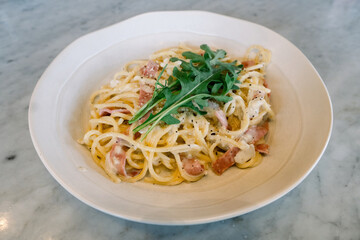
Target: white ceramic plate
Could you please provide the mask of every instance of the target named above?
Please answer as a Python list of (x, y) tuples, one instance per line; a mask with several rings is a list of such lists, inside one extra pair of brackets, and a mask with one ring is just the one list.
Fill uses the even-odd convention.
[[(32, 95), (29, 112), (29, 123), (32, 140), (41, 159), (48, 170), (63, 187), (80, 200), (95, 208), (112, 215), (139, 222), (169, 225), (179, 225), (205, 223), (229, 218), (249, 212), (272, 202), (287, 193), (302, 181), (314, 167), (321, 156), (328, 142), (332, 126), (332, 110), (329, 95), (319, 75), (306, 57), (290, 42), (276, 33), (264, 27), (245, 21), (211, 13), (194, 11), (181, 12), (157, 12), (140, 15), (82, 37), (71, 44), (52, 62), (40, 79)], [(94, 164), (87, 149), (76, 142), (84, 133), (87, 125), (89, 105), (88, 100), (91, 93), (105, 83), (127, 62), (134, 59), (146, 59), (152, 52), (168, 46), (175, 46), (181, 42), (197, 45), (206, 43), (213, 47), (222, 48), (232, 55), (241, 56), (250, 45), (259, 44), (272, 51), (272, 62), (269, 66), (267, 77), (272, 92), (271, 101), (277, 119), (271, 123), (269, 137), (271, 152), (257, 168), (243, 170), (232, 168), (219, 177), (212, 174), (195, 183), (178, 185), (173, 187), (152, 185), (140, 182), (133, 184), (123, 183), (115, 184), (105, 177), (101, 169)]]

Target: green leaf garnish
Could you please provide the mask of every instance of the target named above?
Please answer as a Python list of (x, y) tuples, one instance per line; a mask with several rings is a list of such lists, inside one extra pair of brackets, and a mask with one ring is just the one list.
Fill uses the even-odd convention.
[(154, 93), (152, 99), (142, 106), (129, 122), (131, 124), (141, 119), (144, 115), (155, 107), (161, 102), (165, 102), (163, 108), (155, 114), (150, 114), (149, 118), (133, 130), (134, 134), (148, 126), (150, 126), (141, 139), (142, 141), (161, 120), (167, 124), (178, 124), (181, 122), (172, 115), (178, 113), (179, 107), (187, 107), (202, 115), (207, 113), (202, 109), (208, 105), (208, 100), (213, 99), (220, 102), (229, 102), (232, 98), (226, 95), (229, 91), (239, 89), (235, 84), (240, 82), (236, 79), (244, 66), (236, 65), (236, 61), (229, 63), (220, 61), (226, 56), (226, 52), (220, 49), (215, 51), (211, 50), (207, 45), (204, 44), (199, 47), (206, 52), (202, 55), (187, 51), (181, 54), (189, 61), (171, 57), (170, 62), (181, 61), (181, 69), (175, 67), (171, 76), (167, 80), (163, 85), (159, 81), (166, 67), (163, 68), (156, 82)]

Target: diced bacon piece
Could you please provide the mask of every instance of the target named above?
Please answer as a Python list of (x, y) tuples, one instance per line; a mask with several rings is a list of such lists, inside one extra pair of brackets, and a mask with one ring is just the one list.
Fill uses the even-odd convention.
[(221, 125), (227, 129), (228, 129), (228, 125), (229, 127), (228, 123), (225, 113), (221, 110), (216, 110), (215, 113), (215, 115), (221, 124)]
[(118, 138), (117, 142), (113, 145), (110, 151), (106, 157), (106, 167), (111, 171), (117, 174), (121, 175), (125, 177), (133, 177), (137, 175), (142, 171), (138, 169), (130, 169), (127, 173), (126, 166), (126, 154), (123, 148), (125, 146), (126, 146), (127, 142), (122, 139)]
[(122, 148), (122, 144), (119, 142), (113, 145), (111, 150), (110, 153), (110, 162), (114, 167), (117, 171), (117, 173), (121, 175), (126, 177), (127, 175), (125, 165), (126, 167), (126, 156), (125, 152)]
[(133, 137), (135, 141), (137, 139), (141, 136), (141, 133), (140, 132), (136, 132)]
[(118, 112), (126, 114), (132, 113), (127, 109), (123, 108), (118, 109), (106, 108), (103, 108), (99, 109), (99, 115), (102, 116), (108, 116), (115, 112)]
[[(139, 101), (139, 105), (142, 106), (146, 103), (152, 98), (154, 90), (154, 86), (153, 85), (145, 84), (140, 84), (140, 92)], [(140, 125), (141, 124), (146, 121), (146, 120), (150, 115), (151, 111), (148, 111), (139, 121)]]
[(156, 78), (156, 74), (159, 68), (159, 64), (151, 60), (149, 60), (145, 66), (140, 69), (141, 74), (146, 77), (152, 78)]
[(101, 108), (103, 109), (99, 109), (99, 115), (102, 116), (107, 116), (111, 115), (112, 111), (112, 110), (105, 108)]
[(243, 68), (247, 68), (255, 65), (256, 64), (255, 61), (251, 60), (247, 60), (249, 61), (243, 61), (241, 64), (245, 67)]
[(213, 161), (212, 167), (215, 173), (219, 175), (220, 175), (227, 169), (232, 166), (235, 162), (235, 157), (240, 150), (238, 147), (231, 147), (226, 153), (220, 157), (214, 162)]
[(189, 159), (186, 158), (182, 159), (182, 162), (184, 170), (190, 175), (195, 176), (199, 175), (203, 173), (205, 169), (204, 170), (204, 165), (203, 165), (196, 159)]
[(129, 171), (128, 174), (129, 176), (134, 177), (140, 173), (142, 171), (139, 169), (133, 169)]
[(269, 145), (267, 144), (257, 144), (259, 145), (255, 145), (255, 150), (260, 153), (269, 154)]
[(142, 106), (146, 103), (152, 98), (154, 90), (154, 86), (147, 84), (140, 83), (140, 92), (139, 101), (139, 105)]
[(262, 126), (253, 126), (249, 127), (249, 129), (245, 132), (244, 137), (247, 142), (252, 144), (257, 142), (258, 141), (266, 135), (268, 131), (268, 124), (267, 122)]

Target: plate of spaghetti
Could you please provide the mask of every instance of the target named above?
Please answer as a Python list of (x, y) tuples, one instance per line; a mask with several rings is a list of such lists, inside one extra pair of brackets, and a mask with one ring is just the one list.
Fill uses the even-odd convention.
[(71, 44), (52, 62), (39, 81), (32, 96), (29, 111), (29, 126), (34, 145), (43, 163), (56, 180), (73, 195), (90, 206), (115, 216), (138, 222), (168, 225), (184, 225), (211, 222), (226, 219), (246, 213), (266, 205), (284, 195), (300, 183), (316, 165), (327, 145), (332, 128), (332, 111), (330, 99), (325, 86), (317, 72), (301, 51), (281, 36), (264, 27), (245, 21), (211, 13), (195, 11), (179, 12), (158, 12), (143, 14), (82, 37)]

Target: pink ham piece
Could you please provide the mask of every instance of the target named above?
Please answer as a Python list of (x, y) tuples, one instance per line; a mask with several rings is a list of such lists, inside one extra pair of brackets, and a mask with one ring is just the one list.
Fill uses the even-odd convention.
[(130, 111), (124, 108), (117, 109), (105, 108), (101, 108), (103, 109), (99, 109), (99, 115), (102, 116), (108, 116), (112, 114), (113, 113), (117, 112), (127, 114), (131, 113)]
[(146, 77), (152, 78), (156, 78), (156, 74), (159, 68), (159, 64), (151, 60), (149, 60), (145, 66), (140, 69), (141, 74)]
[[(146, 103), (152, 98), (154, 90), (154, 86), (153, 85), (145, 84), (140, 84), (140, 90), (139, 103), (140, 107), (144, 105)], [(140, 125), (141, 124), (146, 121), (146, 120), (150, 115), (151, 111), (148, 111), (139, 121)]]
[(141, 133), (137, 132), (133, 135), (133, 139), (135, 140), (139, 138), (140, 136), (141, 138)]
[(122, 145), (119, 141), (112, 146), (110, 153), (110, 161), (117, 171), (117, 173), (123, 176), (127, 177), (127, 174), (125, 166), (126, 166), (126, 156), (125, 151), (122, 149)]
[(126, 143), (128, 143), (124, 140), (119, 138), (116, 142), (112, 147), (109, 154), (109, 160), (108, 158), (105, 160), (109, 161), (111, 167), (109, 168), (112, 168), (117, 172), (115, 173), (125, 177), (133, 177), (139, 174), (141, 171), (140, 169), (136, 169), (132, 168), (127, 173), (126, 166), (126, 153), (123, 148)]
[(215, 113), (215, 115), (221, 124), (221, 125), (227, 129), (228, 129), (229, 126), (228, 123), (225, 113), (221, 110), (216, 110)]
[(221, 125), (227, 129), (229, 127), (226, 115), (220, 108), (218, 103), (212, 101), (208, 101), (209, 106), (207, 108), (211, 109), (210, 110), (210, 111), (214, 111), (214, 113), (216, 117), (221, 124)]
[(195, 176), (202, 174), (204, 171), (204, 165), (203, 165), (196, 159), (189, 159), (185, 158), (181, 160), (183, 165), (184, 170), (190, 175)]
[(139, 101), (139, 105), (142, 106), (146, 103), (152, 98), (154, 90), (154, 86), (147, 84), (140, 83), (140, 92)]
[(260, 153), (269, 154), (269, 145), (267, 144), (258, 144), (256, 145), (255, 146), (255, 150)]
[(247, 68), (255, 65), (256, 64), (255, 61), (251, 60), (247, 60), (249, 61), (243, 61), (241, 64), (245, 67), (243, 68)]
[(267, 122), (262, 126), (253, 126), (249, 127), (249, 129), (244, 133), (245, 137), (248, 141), (248, 142), (252, 144), (257, 142), (258, 141), (267, 134), (268, 130), (268, 124)]
[(218, 175), (221, 175), (224, 171), (230, 167), (235, 164), (235, 157), (240, 150), (238, 147), (232, 147), (223, 155), (220, 157), (214, 162), (212, 164), (213, 171)]

